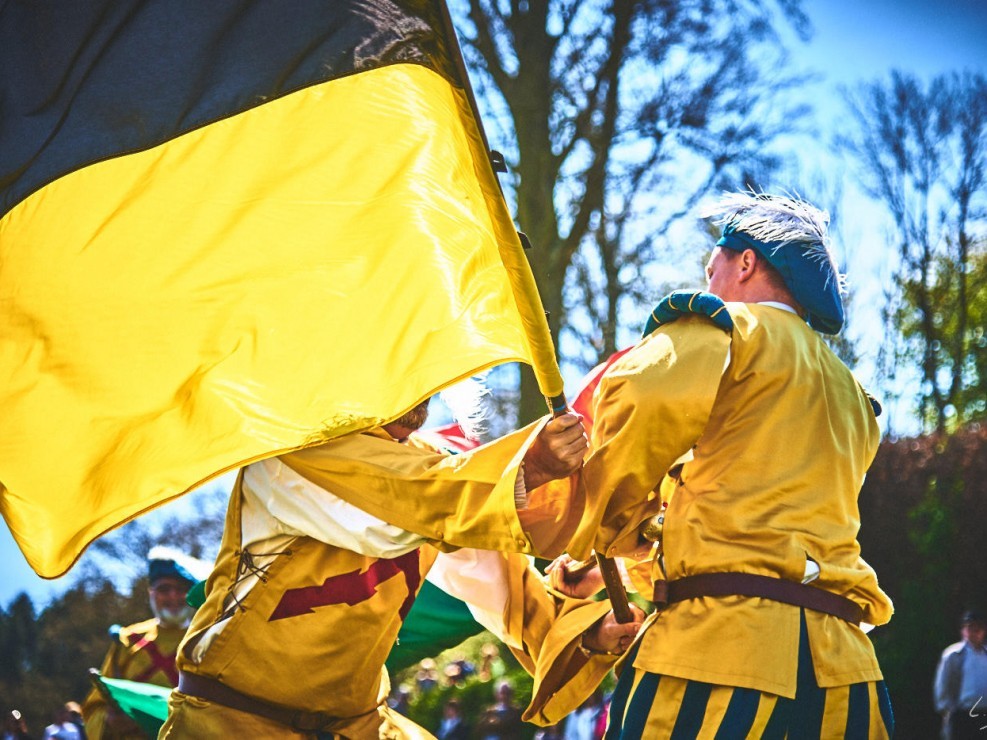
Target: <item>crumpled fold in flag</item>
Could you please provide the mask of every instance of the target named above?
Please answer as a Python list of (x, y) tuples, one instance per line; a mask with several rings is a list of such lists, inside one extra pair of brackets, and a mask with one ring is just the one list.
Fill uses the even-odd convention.
[(547, 395), (561, 393), (561, 379), (539, 299), (453, 56), (459, 52), (439, 0), (264, 3), (161, 3), (148, 0), (89, 0), (80, 4), (6, 3), (0, 9), (0, 478), (0, 510), (30, 565), (45, 578), (63, 574), (93, 539), (139, 514), (247, 462), (389, 421), (447, 384), (508, 360), (532, 363)]

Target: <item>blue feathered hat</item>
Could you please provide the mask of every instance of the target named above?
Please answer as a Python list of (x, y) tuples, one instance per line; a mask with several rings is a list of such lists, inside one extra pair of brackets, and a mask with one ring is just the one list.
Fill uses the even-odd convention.
[(163, 546), (155, 546), (148, 552), (148, 571), (149, 583), (152, 587), (157, 581), (163, 578), (173, 578), (186, 582), (188, 587), (207, 576), (209, 568), (204, 562), (186, 555), (178, 550)]
[(807, 313), (809, 325), (822, 333), (837, 334), (842, 329), (845, 319), (842, 297), (846, 280), (836, 267), (828, 242), (829, 214), (797, 198), (748, 191), (724, 195), (705, 215), (724, 227), (718, 246), (740, 252), (750, 248), (767, 260), (780, 274), (784, 283), (795, 299)]

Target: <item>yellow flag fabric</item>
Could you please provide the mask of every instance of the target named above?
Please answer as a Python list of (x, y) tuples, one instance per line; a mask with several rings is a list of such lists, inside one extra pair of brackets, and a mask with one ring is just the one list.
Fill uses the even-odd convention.
[[(249, 105), (155, 144), (82, 163), (32, 185), (0, 217), (0, 407), (5, 429), (0, 441), (0, 510), (29, 563), (44, 578), (65, 573), (93, 538), (233, 467), (389, 421), (446, 385), (495, 364), (553, 356), (547, 330), (538, 332), (539, 301), (464, 90), (439, 68), (417, 63), (388, 63), (349, 71)], [(544, 377), (559, 377), (553, 360)], [(0, 41), (15, 36), (4, 26)]]

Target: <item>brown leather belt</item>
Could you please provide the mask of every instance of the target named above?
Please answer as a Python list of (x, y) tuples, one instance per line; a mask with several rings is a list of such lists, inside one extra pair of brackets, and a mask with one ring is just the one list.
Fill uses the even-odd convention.
[(298, 731), (311, 733), (330, 730), (340, 719), (324, 713), (296, 710), (267, 703), (236, 691), (215, 679), (187, 672), (179, 672), (178, 692), (237, 710), (260, 716), (288, 726)]
[(736, 595), (750, 597), (760, 597), (829, 614), (856, 625), (862, 621), (863, 609), (848, 598), (829, 592), (817, 587), (773, 577), (737, 572), (721, 572), (700, 574), (670, 581), (659, 581), (655, 586), (654, 600), (657, 605), (664, 605), (705, 596), (727, 596)]

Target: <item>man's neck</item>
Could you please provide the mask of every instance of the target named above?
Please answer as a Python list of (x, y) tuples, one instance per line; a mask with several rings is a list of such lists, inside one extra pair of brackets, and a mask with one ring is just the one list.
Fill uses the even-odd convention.
[(800, 308), (797, 302), (788, 290), (762, 277), (755, 276), (752, 280), (734, 285), (730, 291), (730, 297), (720, 296), (726, 301), (734, 301), (746, 303), (760, 303), (764, 304), (777, 303), (791, 307), (797, 313), (801, 314)]
[(798, 312), (796, 310), (793, 306), (783, 302), (779, 301), (760, 301), (758, 305), (765, 305), (783, 310), (797, 315)]

